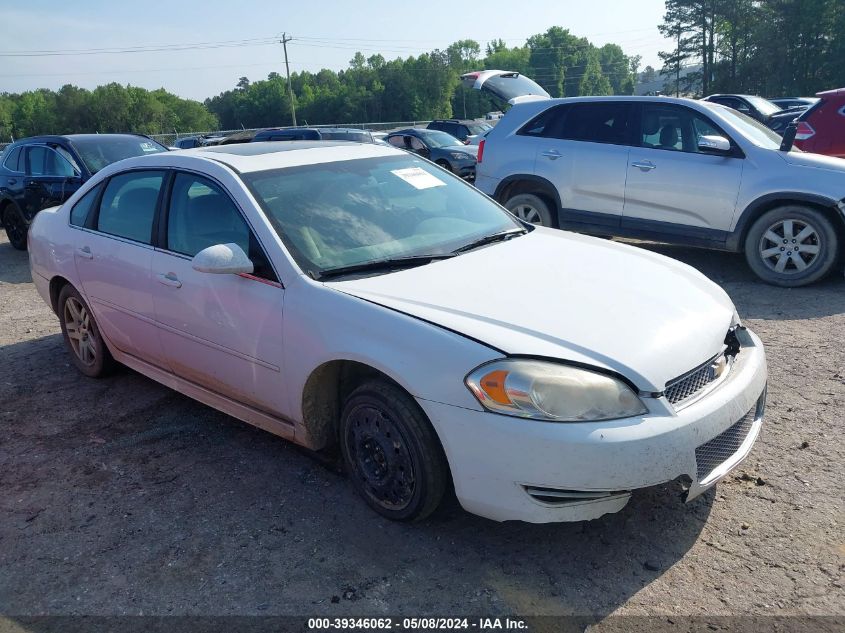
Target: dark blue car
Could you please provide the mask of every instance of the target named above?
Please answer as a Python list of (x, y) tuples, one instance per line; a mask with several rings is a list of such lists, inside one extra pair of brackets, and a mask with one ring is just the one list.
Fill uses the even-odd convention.
[(0, 220), (13, 247), (25, 251), (27, 231), (36, 213), (42, 209), (62, 204), (90, 177), (105, 166), (126, 158), (167, 151), (165, 147), (145, 136), (129, 134), (79, 134), (62, 136), (42, 136), (25, 138), (8, 145), (0, 156)]
[(391, 133), (384, 139), (391, 145), (418, 154), (461, 177), (469, 181), (475, 181), (476, 169), (478, 146), (464, 144), (456, 138), (445, 132), (426, 129), (410, 128)]

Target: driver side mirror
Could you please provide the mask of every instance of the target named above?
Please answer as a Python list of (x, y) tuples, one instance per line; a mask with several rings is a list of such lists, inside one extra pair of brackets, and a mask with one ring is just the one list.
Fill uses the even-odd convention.
[(698, 148), (700, 152), (718, 153), (722, 154), (731, 152), (731, 145), (729, 140), (721, 136), (710, 135), (708, 136), (701, 136), (698, 140)]
[(234, 243), (227, 243), (210, 246), (198, 252), (192, 259), (192, 268), (200, 272), (218, 274), (250, 274), (254, 272), (254, 265), (240, 246)]

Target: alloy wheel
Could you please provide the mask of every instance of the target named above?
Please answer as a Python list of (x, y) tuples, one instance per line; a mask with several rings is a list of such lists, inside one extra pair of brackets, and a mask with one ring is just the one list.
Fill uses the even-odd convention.
[(803, 272), (815, 262), (821, 250), (821, 241), (819, 233), (811, 224), (803, 220), (793, 219), (782, 219), (772, 224), (761, 236), (758, 247), (758, 252), (762, 262), (771, 270), (781, 275), (790, 275)]
[(542, 224), (542, 218), (537, 209), (527, 204), (521, 204), (514, 207), (511, 211), (517, 218), (526, 222), (534, 224)]
[(96, 361), (96, 350), (92, 336), (91, 326), (92, 324), (90, 316), (85, 306), (76, 297), (70, 297), (65, 301), (64, 310), (65, 327), (70, 344), (74, 352), (82, 363), (88, 366), (93, 366)]

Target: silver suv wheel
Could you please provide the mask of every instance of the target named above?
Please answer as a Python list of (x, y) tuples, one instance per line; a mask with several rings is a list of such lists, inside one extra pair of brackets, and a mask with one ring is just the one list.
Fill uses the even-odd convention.
[(795, 219), (777, 220), (766, 229), (760, 239), (758, 247), (760, 258), (767, 267), (777, 273), (789, 275), (803, 272), (816, 261), (820, 252), (820, 238), (817, 230), (812, 224)]
[(553, 226), (551, 213), (548, 206), (543, 199), (533, 194), (518, 194), (508, 199), (504, 206), (519, 219), (534, 224), (545, 226)]

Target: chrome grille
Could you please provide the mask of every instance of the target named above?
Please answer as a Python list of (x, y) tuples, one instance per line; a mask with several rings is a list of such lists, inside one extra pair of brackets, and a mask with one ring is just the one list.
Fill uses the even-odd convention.
[(755, 405), (742, 418), (716, 437), (701, 445), (695, 451), (698, 481), (702, 481), (716, 468), (737, 452), (749, 433), (756, 418), (756, 412), (759, 405)]
[(687, 374), (668, 383), (664, 392), (665, 397), (673, 406), (681, 404), (695, 396), (706, 387), (721, 376), (714, 367), (725, 358), (724, 354), (720, 354)]

